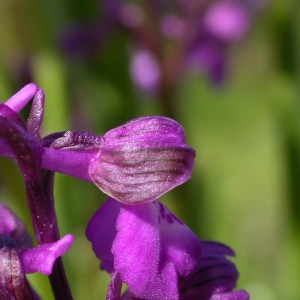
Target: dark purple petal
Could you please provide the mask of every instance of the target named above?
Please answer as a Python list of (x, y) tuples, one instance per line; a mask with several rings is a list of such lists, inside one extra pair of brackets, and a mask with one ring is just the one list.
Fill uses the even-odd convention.
[(179, 282), (180, 300), (192, 300), (196, 299), (203, 300), (222, 299), (227, 300), (231, 299), (233, 300), (237, 299), (246, 300), (249, 295), (243, 291), (231, 291), (235, 288), (238, 277), (238, 272), (234, 264), (225, 257), (225, 255), (234, 255), (234, 252), (227, 246), (220, 243), (209, 241), (202, 241), (202, 248), (203, 250), (201, 263), (199, 269), (191, 276), (187, 279), (180, 279)]
[(9, 99), (7, 100), (5, 104), (13, 110), (13, 111), (18, 112), (32, 99), (38, 90), (38, 88), (36, 84), (35, 83), (32, 83), (28, 84), (19, 91)]
[(222, 243), (214, 241), (210, 241), (204, 240), (206, 241), (202, 241), (202, 257), (208, 255), (217, 254), (215, 255), (231, 256), (235, 256), (235, 252), (228, 246)]
[(69, 249), (73, 243), (74, 239), (73, 235), (68, 234), (56, 242), (42, 245), (32, 248), (21, 253), (22, 261), (24, 272), (28, 274), (37, 272), (41, 272), (42, 274), (49, 275), (52, 273), (52, 269), (56, 259), (66, 253)]
[(152, 201), (178, 185), (182, 184), (190, 178), (194, 164), (195, 152), (192, 148), (185, 144), (185, 138), (183, 128), (176, 122), (170, 119), (163, 117), (150, 116), (135, 119), (106, 133), (99, 152), (91, 161), (89, 168), (90, 176), (94, 183), (104, 192), (116, 199), (126, 204), (132, 204)]
[(24, 223), (6, 206), (2, 203), (0, 203), (0, 234), (4, 234), (8, 236), (14, 240), (16, 242), (19, 249), (24, 249), (31, 248), (32, 246), (32, 242), (31, 238), (28, 233)]
[[(33, 300), (34, 298), (24, 273), (20, 257), (19, 256), (19, 252), (17, 249), (17, 244), (9, 236), (5, 235), (0, 235), (0, 286), (1, 284), (0, 292), (0, 296), (4, 294), (5, 298), (0, 298), (2, 299)], [(7, 294), (9, 296), (6, 298)], [(12, 297), (11, 299), (10, 294)]]
[(112, 245), (117, 233), (116, 228), (116, 221), (121, 207), (121, 203), (112, 198), (108, 198), (108, 199), (93, 216), (89, 223), (86, 231), (86, 235), (88, 239), (92, 244), (93, 250), (96, 255), (101, 261), (101, 269), (106, 271), (111, 274), (115, 272), (113, 255), (111, 251)]
[(137, 205), (122, 205), (121, 211), (117, 220), (117, 235), (114, 241), (112, 251), (114, 255), (115, 264), (115, 268), (120, 274), (123, 282), (127, 284), (130, 290), (136, 298), (152, 300), (165, 299), (178, 299), (178, 289), (177, 284), (178, 276), (185, 278), (189, 276), (198, 268), (201, 255), (201, 246), (200, 241), (196, 235), (180, 220), (165, 207), (160, 203), (156, 201)]
[(215, 258), (212, 257), (203, 259), (202, 264), (199, 270), (192, 276), (186, 280), (180, 280), (179, 283), (180, 299), (188, 300), (189, 299), (195, 299), (196, 296), (203, 300), (210, 299), (210, 296), (216, 293), (225, 293), (231, 291), (235, 287), (238, 276), (238, 273), (233, 263), (229, 261), (224, 258), (223, 259), (215, 257)]

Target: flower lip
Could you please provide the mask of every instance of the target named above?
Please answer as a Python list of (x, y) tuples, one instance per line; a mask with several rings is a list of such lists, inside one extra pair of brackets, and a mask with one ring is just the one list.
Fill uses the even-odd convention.
[(182, 126), (173, 120), (165, 117), (153, 116), (148, 116), (135, 119), (107, 132), (103, 138), (103, 142), (96, 156), (92, 158), (89, 168), (89, 173), (92, 180), (101, 190), (110, 196), (126, 204), (132, 204), (148, 202), (156, 199), (168, 191), (188, 180), (191, 176), (192, 170), (194, 165), (195, 151), (185, 143), (185, 138)]
[[(186, 278), (193, 274), (199, 267), (201, 255), (201, 243), (197, 236), (180, 220), (165, 207), (157, 201), (135, 205), (126, 205), (109, 198), (95, 214), (90, 221), (86, 231), (87, 238), (91, 241), (94, 252), (101, 261), (101, 268), (109, 272), (113, 276), (107, 296), (120, 293), (119, 285), (121, 281), (127, 284), (130, 290), (137, 299), (159, 300), (164, 299), (178, 299), (178, 289), (177, 285), (178, 277)], [(118, 299), (112, 297), (106, 299)]]

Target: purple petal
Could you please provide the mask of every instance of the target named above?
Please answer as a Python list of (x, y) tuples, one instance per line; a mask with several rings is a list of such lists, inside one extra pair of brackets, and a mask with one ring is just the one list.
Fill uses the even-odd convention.
[(228, 42), (233, 41), (239, 40), (245, 35), (248, 30), (250, 26), (250, 13), (245, 6), (239, 4), (226, 2), (221, 2), (212, 6), (207, 13), (204, 19), (204, 23), (208, 31), (218, 38)]
[(19, 91), (9, 99), (5, 102), (6, 105), (16, 112), (19, 112), (34, 96), (38, 90), (38, 86), (34, 83), (29, 83), (31, 84), (28, 84)]
[(32, 273), (39, 272), (46, 275), (50, 275), (52, 272), (53, 265), (56, 259), (64, 254), (68, 251), (72, 244), (74, 240), (73, 235), (68, 234), (56, 242), (47, 244), (44, 244), (28, 250), (26, 250), (21, 253), (24, 272), (28, 274)]
[(101, 265), (101, 269), (106, 271), (111, 274), (115, 271), (114, 266), (114, 260), (113, 255), (111, 251), (112, 245), (117, 233), (116, 228), (116, 221), (121, 207), (121, 203), (112, 198), (108, 198), (108, 199), (93, 216), (89, 223), (86, 231), (86, 235), (88, 239), (92, 244), (93, 250), (97, 257), (102, 261)]
[(135, 119), (108, 132), (103, 139), (103, 143), (99, 152), (91, 161), (89, 168), (90, 176), (94, 183), (104, 192), (116, 199), (126, 204), (132, 204), (152, 201), (163, 194), (186, 181), (190, 178), (194, 163), (195, 151), (185, 144), (185, 138), (183, 128), (176, 122), (170, 119), (163, 117), (152, 116)]
[(202, 264), (199, 270), (194, 274), (186, 280), (180, 280), (179, 285), (180, 299), (184, 300), (193, 299), (209, 299), (209, 297), (215, 293), (226, 293), (231, 291), (235, 287), (238, 276), (238, 273), (233, 263), (223, 258), (213, 257), (203, 259)]
[(205, 240), (202, 244), (203, 251), (201, 263), (199, 269), (191, 276), (187, 279), (179, 279), (180, 300), (190, 300), (197, 299), (201, 300), (224, 299), (233, 299), (231, 300), (240, 299), (249, 299), (244, 295), (248, 295), (245, 291), (232, 292), (232, 290), (235, 286), (239, 275), (235, 265), (223, 255), (233, 255), (234, 253), (229, 247), (220, 243), (210, 241), (205, 243)]
[(131, 206), (123, 204), (117, 222), (117, 235), (113, 245), (112, 251), (114, 255), (116, 269), (120, 274), (123, 281), (128, 285), (129, 289), (135, 297), (149, 300), (168, 299), (178, 299), (178, 289), (177, 284), (178, 276), (185, 278), (189, 276), (198, 267), (201, 254), (201, 248), (200, 241), (196, 235), (180, 220), (170, 212), (167, 208), (157, 201)]
[(0, 203), (0, 234), (4, 234), (8, 236), (14, 240), (17, 244), (18, 248), (21, 249), (31, 248), (32, 246), (32, 242), (31, 238), (27, 232), (25, 224), (6, 206), (2, 203)]

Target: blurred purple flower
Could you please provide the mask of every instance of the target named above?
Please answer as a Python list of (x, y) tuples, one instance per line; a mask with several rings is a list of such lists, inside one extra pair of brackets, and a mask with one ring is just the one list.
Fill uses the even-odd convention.
[[(160, 90), (162, 84), (167, 84), (175, 87), (179, 80), (179, 76), (187, 69), (179, 63), (176, 71), (164, 67), (171, 56), (177, 56), (180, 51), (180, 57), (175, 57), (170, 61), (185, 61), (187, 67), (208, 73), (215, 83), (219, 84), (224, 80), (227, 51), (229, 46), (243, 38), (249, 30), (252, 24), (254, 16), (266, 3), (266, 1), (247, 0), (187, 1), (183, 0), (171, 1), (151, 1), (151, 3), (140, 3), (128, 1), (117, 1), (104, 1), (103, 10), (103, 18), (94, 25), (89, 25), (90, 33), (86, 32), (83, 39), (79, 38), (81, 34), (81, 29), (70, 30), (62, 39), (64, 44), (72, 46), (65, 48), (67, 54), (72, 55), (78, 53), (77, 49), (85, 49), (90, 47), (96, 50), (105, 40), (101, 38), (88, 38), (92, 36), (102, 35), (105, 31), (107, 38), (114, 30), (125, 29), (128, 34), (130, 42), (135, 50), (131, 54), (130, 72), (133, 81), (137, 88), (147, 93), (154, 94)], [(167, 73), (162, 75), (162, 71)], [(179, 75), (174, 77), (174, 73)]]
[(138, 87), (144, 91), (146, 91), (151, 94), (152, 93), (157, 93), (160, 85), (161, 79), (161, 68), (159, 63), (156, 58), (152, 53), (147, 50), (141, 50), (134, 54), (131, 60), (130, 67), (130, 73), (133, 80)]
[(87, 238), (91, 241), (94, 252), (101, 261), (101, 269), (110, 273), (112, 277), (107, 296), (108, 300), (116, 300), (121, 299), (121, 295), (122, 282), (126, 283), (129, 289), (122, 299), (144, 299), (148, 300), (181, 299), (185, 300), (200, 299), (204, 300), (213, 299), (248, 300), (249, 294), (243, 291), (232, 291), (236, 284), (238, 273), (233, 263), (226, 259), (225, 255), (234, 255), (233, 251), (225, 245), (213, 242), (201, 242), (195, 234), (179, 219), (158, 201), (130, 206), (118, 202), (110, 197), (94, 215), (88, 225), (86, 232)]
[(36, 299), (35, 293), (31, 289), (28, 284), (25, 274), (40, 272), (46, 275), (50, 275), (56, 258), (66, 253), (71, 246), (74, 239), (72, 235), (68, 234), (58, 241), (53, 243), (41, 245), (42, 246), (33, 247), (31, 239), (24, 224), (8, 207), (1, 203), (0, 204), (0, 295), (6, 297), (0, 299), (22, 299), (26, 300), (31, 299)]
[(240, 39), (245, 36), (250, 27), (251, 23), (251, 15), (249, 9), (245, 4), (241, 3), (236, 3), (228, 1), (217, 3), (210, 7), (205, 15), (203, 20), (205, 28), (213, 35), (223, 41), (228, 42), (236, 41)]

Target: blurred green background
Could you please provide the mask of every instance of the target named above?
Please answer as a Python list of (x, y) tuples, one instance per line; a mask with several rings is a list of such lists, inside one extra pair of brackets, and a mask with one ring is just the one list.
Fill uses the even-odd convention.
[[(161, 201), (177, 214), (203, 239), (218, 240), (231, 246), (238, 254), (234, 260), (240, 272), (239, 287), (249, 291), (253, 300), (300, 300), (300, 80), (300, 7), (298, 1), (273, 0), (257, 17), (251, 31), (243, 41), (231, 47), (228, 56), (229, 71), (227, 80), (223, 87), (215, 87), (206, 75), (187, 73), (182, 79), (175, 94), (174, 105), (177, 120), (185, 127), (187, 143), (197, 150), (196, 166), (191, 180), (162, 197)], [(0, 5), (0, 98), (2, 103), (27, 83), (23, 75), (25, 65), (30, 64), (32, 80), (46, 91), (46, 106), (43, 135), (68, 129), (91, 131), (100, 135), (134, 117), (145, 115), (165, 115), (160, 101), (150, 100), (136, 91), (129, 77), (127, 44), (124, 33), (114, 35), (101, 49), (96, 59), (92, 62), (70, 59), (62, 53), (58, 46), (58, 39), (65, 25), (75, 21), (85, 23), (98, 17), (98, 1), (44, 0), (1, 0)], [(64, 257), (67, 275), (75, 299), (105, 299), (109, 275), (99, 271), (99, 261), (94, 257), (91, 247), (84, 234), (87, 223), (93, 214), (106, 198), (93, 184), (57, 174), (55, 185), (56, 204), (61, 234), (73, 233), (76, 239), (71, 249)], [(26, 201), (22, 176), (14, 162), (0, 158), (0, 190), (1, 200), (10, 206), (28, 225), (29, 231), (33, 232)], [(43, 299), (53, 299), (47, 279), (44, 275), (37, 274), (28, 276), (33, 285)]]

